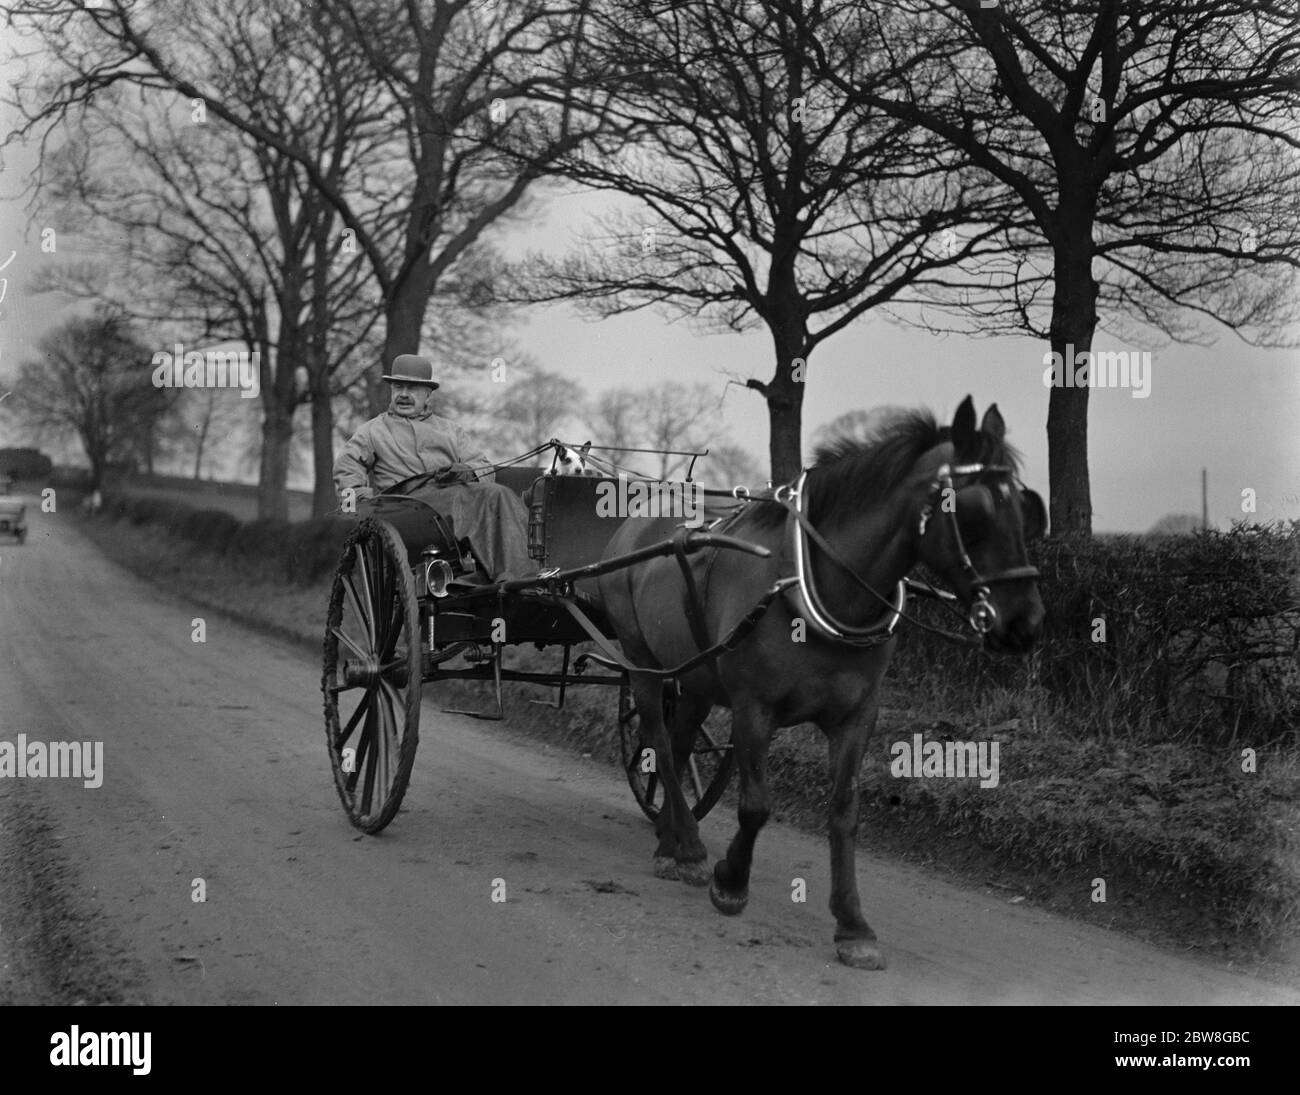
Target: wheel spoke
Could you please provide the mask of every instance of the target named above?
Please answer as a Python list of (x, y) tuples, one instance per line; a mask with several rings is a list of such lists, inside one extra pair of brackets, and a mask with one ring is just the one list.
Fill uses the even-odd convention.
[(371, 641), (377, 645), (378, 640), (377, 631), (377, 624), (370, 609), (374, 604), (374, 592), (370, 577), (365, 548), (354, 545), (356, 568), (359, 572), (362, 587), (366, 595), (363, 599), (358, 592), (354, 590), (354, 595), (357, 601)]
[(360, 658), (364, 660), (369, 658), (369, 654), (339, 627), (332, 627), (330, 630), (335, 637), (340, 640), (355, 654)]
[(380, 661), (386, 661), (391, 658), (404, 630), (404, 606), (399, 598), (394, 597), (392, 603), (392, 609), (389, 615), (386, 633), (387, 639), (381, 648)]
[(367, 754), (362, 794), (361, 811), (363, 815), (368, 815), (371, 811), (377, 763), (376, 751), (378, 747), (376, 727), (378, 720), (374, 704), (367, 713), (362, 742), (372, 747), (366, 750)]
[(375, 642), (374, 627), (368, 611), (365, 607), (353, 584), (352, 575), (350, 574), (341, 578), (347, 598), (354, 612), (361, 622), (372, 644)]
[(335, 747), (340, 753), (363, 715), (370, 702), (370, 693), (368, 689), (359, 702), (357, 707), (338, 737), (335, 743)]
[(372, 735), (370, 731), (373, 719), (373, 695), (368, 689), (366, 713), (359, 736), (355, 754), (353, 758), (353, 771), (349, 774), (348, 787), (349, 792), (355, 792), (356, 786), (362, 775), (364, 766), (369, 757), (372, 743)]
[(389, 709), (394, 716), (393, 725), (394, 735), (393, 740), (395, 749), (398, 743), (398, 739), (396, 734), (397, 716), (403, 713), (405, 705), (404, 699), (392, 682), (381, 677), (379, 681), (380, 687), (387, 697)]
[(692, 755), (689, 759), (688, 763), (689, 767), (689, 774), (697, 802), (703, 799), (704, 795), (704, 789), (701, 781), (698, 767), (694, 756)]
[(378, 539), (367, 542), (367, 582), (371, 595), (370, 602), (375, 611), (376, 635), (379, 639), (379, 628), (382, 621), (381, 614), (386, 605), (384, 597), (384, 588), (385, 570), (382, 544)]
[(698, 728), (697, 737), (702, 738), (707, 745), (706, 749), (695, 748), (694, 752), (698, 753), (703, 752), (717, 752), (721, 751), (716, 742), (709, 733), (705, 727), (702, 725)]

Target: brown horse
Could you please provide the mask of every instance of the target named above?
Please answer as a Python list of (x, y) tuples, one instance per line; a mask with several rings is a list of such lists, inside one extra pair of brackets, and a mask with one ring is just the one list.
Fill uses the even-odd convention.
[[(844, 440), (824, 446), (797, 485), (779, 490), (775, 501), (753, 501), (719, 530), (770, 548), (768, 560), (726, 551), (703, 551), (689, 560), (701, 610), (695, 612), (678, 562), (671, 556), (601, 577), (600, 598), (629, 661), (644, 668), (676, 666), (729, 631), (776, 582), (783, 589), (740, 644), (682, 676), (670, 731), (662, 718), (665, 678), (644, 673), (630, 675), (645, 742), (653, 749), (666, 797), (657, 819), (656, 875), (709, 886), (714, 906), (735, 915), (746, 906), (754, 840), (771, 812), (765, 763), (776, 728), (814, 721), (828, 738), (831, 793), (829, 808), (833, 910), (838, 958), (850, 966), (877, 969), (885, 964), (874, 933), (861, 914), (854, 861), (858, 816), (856, 780), (867, 740), (876, 728), (882, 680), (893, 650), (892, 632), (904, 603), (902, 579), (921, 562), (948, 582), (988, 649), (1025, 654), (1040, 633), (1044, 612), (1025, 542), (1045, 530), (1042, 499), (1018, 484), (1018, 455), (1004, 442), (1005, 424), (993, 405), (977, 430), (975, 407), (968, 395), (948, 429), (921, 411), (895, 416), (868, 441)], [(732, 745), (740, 773), (739, 830), (710, 877), (698, 829), (676, 776), (701, 723), (715, 704), (732, 708)], [(668, 536), (674, 519), (627, 521), (608, 544), (608, 558)]]

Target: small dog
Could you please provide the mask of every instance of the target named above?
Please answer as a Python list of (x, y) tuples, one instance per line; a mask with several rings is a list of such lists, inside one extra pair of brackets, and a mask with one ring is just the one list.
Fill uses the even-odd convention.
[(601, 473), (588, 465), (587, 456), (592, 443), (588, 441), (580, 448), (575, 450), (562, 445), (557, 446), (556, 456), (551, 474), (559, 476), (586, 476), (599, 477)]

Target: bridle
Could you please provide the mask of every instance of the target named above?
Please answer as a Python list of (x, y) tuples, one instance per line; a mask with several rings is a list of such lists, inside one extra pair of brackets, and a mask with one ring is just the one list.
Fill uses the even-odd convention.
[[(817, 630), (832, 641), (857, 646), (876, 646), (890, 639), (900, 617), (923, 629), (957, 641), (975, 641), (934, 628), (905, 613), (907, 583), (900, 579), (892, 603), (864, 581), (809, 521), (803, 510), (804, 488), (808, 472), (804, 471), (793, 485), (778, 486), (772, 498), (785, 507), (793, 519), (790, 524), (795, 571), (795, 589), (801, 611)], [(940, 512), (948, 514), (952, 533), (959, 554), (958, 567), (971, 586), (972, 598), (965, 622), (982, 638), (997, 624), (997, 611), (990, 599), (990, 587), (998, 583), (1039, 577), (1039, 570), (1031, 565), (1014, 566), (990, 575), (982, 575), (975, 566), (960, 534), (955, 509), (940, 505), (945, 489), (956, 495), (955, 479), (986, 474), (1015, 475), (1011, 467), (976, 463), (956, 466), (944, 463), (935, 471), (917, 527), (918, 541), (924, 538), (937, 504)], [(884, 620), (865, 627), (842, 623), (823, 603), (817, 591), (806, 544), (811, 543), (889, 610)]]
[[(940, 505), (940, 512), (947, 512), (951, 530), (959, 555), (959, 569), (971, 586), (972, 596), (968, 619), (971, 628), (982, 636), (992, 630), (997, 620), (997, 612), (989, 598), (991, 585), (1003, 582), (1038, 578), (1041, 572), (1035, 567), (1028, 564), (1005, 569), (990, 575), (981, 575), (973, 563), (962, 538), (956, 516), (955, 501), (953, 507), (946, 511)], [(953, 481), (955, 477), (979, 476), (986, 474), (1004, 474), (1014, 479), (1014, 470), (1008, 466), (975, 464), (955, 465), (943, 464), (938, 468), (918, 523), (918, 540), (924, 538), (936, 502), (945, 490), (950, 490), (955, 500), (956, 490)]]

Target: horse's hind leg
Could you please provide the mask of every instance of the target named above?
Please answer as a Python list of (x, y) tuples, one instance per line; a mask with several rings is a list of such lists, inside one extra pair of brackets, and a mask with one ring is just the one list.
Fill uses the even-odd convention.
[(710, 897), (716, 908), (725, 915), (736, 915), (743, 911), (748, 901), (748, 886), (754, 846), (758, 833), (770, 815), (770, 794), (766, 784), (766, 768), (769, 745), (776, 727), (773, 712), (765, 706), (749, 702), (736, 703), (733, 710), (732, 737), (740, 778), (738, 819), (739, 829), (730, 844), (725, 858), (716, 863), (710, 888)]
[(884, 969), (886, 964), (873, 931), (862, 915), (856, 879), (856, 841), (858, 829), (858, 802), (857, 779), (866, 742), (874, 730), (878, 713), (878, 704), (872, 699), (869, 709), (837, 727), (827, 729), (832, 789), (829, 806), (832, 885), (830, 907), (837, 923), (835, 938), (838, 959), (843, 963), (857, 968)]
[[(672, 753), (677, 785), (681, 788), (683, 781), (691, 778), (695, 744), (701, 725), (712, 709), (712, 701), (683, 690), (676, 698), (671, 725), (668, 729), (672, 744)], [(677, 857), (677, 876), (689, 885), (703, 886), (709, 883), (711, 874), (702, 842), (698, 842), (698, 825), (682, 791), (686, 814), (690, 816), (700, 849), (703, 853), (700, 859), (683, 857), (680, 847)]]
[(642, 740), (653, 750), (655, 767), (664, 792), (664, 801), (655, 822), (658, 843), (655, 854), (654, 873), (658, 878), (696, 882), (695, 876), (706, 874), (707, 852), (699, 837), (696, 820), (686, 803), (675, 763), (673, 743), (663, 717), (663, 692), (665, 685), (661, 678), (633, 673), (631, 677), (631, 686), (641, 719)]

